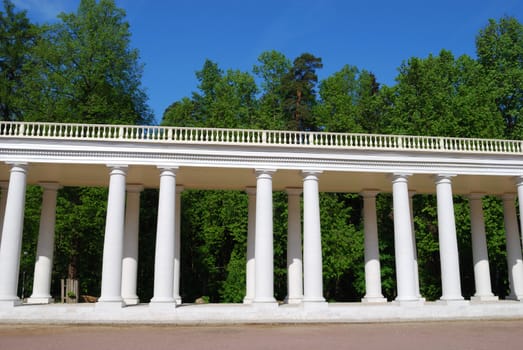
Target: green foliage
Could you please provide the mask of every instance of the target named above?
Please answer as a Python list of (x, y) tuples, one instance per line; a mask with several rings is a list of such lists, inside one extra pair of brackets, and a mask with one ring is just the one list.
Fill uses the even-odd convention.
[(523, 127), (522, 123), (523, 111), (523, 25), (512, 17), (505, 17), (497, 21), (490, 19), (488, 25), (480, 31), (476, 39), (476, 45), (478, 61), (482, 66), (491, 82), (490, 88), (495, 92), (496, 100), (496, 105), (505, 122), (505, 136), (514, 139), (521, 139), (523, 135)]
[(54, 295), (60, 295), (59, 288), (59, 280), (64, 278), (79, 279), (79, 286), (80, 294), (92, 295), (96, 296), (100, 294), (101, 268), (105, 227), (107, 194), (106, 188), (65, 187), (59, 191), (57, 202), (57, 208), (55, 234), (55, 252), (53, 274)]
[(357, 271), (363, 269), (363, 229), (361, 223), (361, 210), (362, 206), (360, 196), (349, 194), (322, 194), (320, 198), (320, 208), (322, 236), (323, 272), (325, 296), (326, 300), (349, 301), (355, 301), (364, 296), (364, 275), (358, 275)]
[(316, 102), (316, 97), (315, 86), (318, 80), (316, 70), (323, 67), (321, 59), (309, 53), (304, 53), (294, 60), (293, 65), (288, 73), (282, 78), (282, 90), (285, 97), (284, 104), (285, 113), (288, 119), (288, 129), (293, 130), (315, 130), (312, 113), (312, 109)]
[[(182, 220), (181, 239), (182, 245), (181, 264), (184, 268), (182, 270), (182, 297), (190, 302), (203, 295), (208, 295), (213, 302), (220, 301), (222, 296), (227, 300), (238, 300), (239, 291), (245, 289), (245, 282), (237, 279), (238, 273), (237, 268), (244, 269), (239, 262), (245, 263), (247, 218), (247, 194), (235, 191), (209, 191), (191, 190), (182, 192)], [(232, 284), (222, 285), (226, 279)]]
[(253, 70), (254, 74), (261, 78), (261, 88), (263, 93), (259, 100), (259, 115), (251, 127), (257, 128), (278, 130), (288, 128), (285, 119), (285, 101), (283, 89), (283, 79), (289, 72), (292, 66), (291, 62), (282, 54), (276, 51), (269, 51), (261, 54), (258, 58), (259, 65), (254, 65)]
[(0, 12), (0, 116), (0, 120), (17, 120), (21, 118), (22, 111), (18, 106), (20, 97), (17, 92), (22, 88), (23, 67), (28, 61), (30, 56), (30, 52), (36, 40), (37, 36), (38, 28), (34, 25), (30, 23), (26, 15), (26, 11), (19, 12), (15, 12), (14, 4), (9, 0), (3, 0), (4, 10)]
[(503, 124), (503, 120), (495, 108), (495, 97), (490, 88), (489, 79), (482, 74), (482, 67), (471, 58), (463, 56), (456, 60), (450, 52), (443, 50), (438, 57), (430, 55), (426, 60), (414, 57), (401, 65), (396, 85), (389, 96), (390, 100), (385, 116), (388, 122), (385, 132), (389, 133), (442, 136), (467, 137), (499, 137)]
[(146, 104), (146, 96), (140, 86), (142, 67), (138, 62), (138, 50), (129, 48), (130, 36), (129, 24), (124, 20), (126, 12), (116, 7), (113, 0), (81, 0), (77, 13), (59, 15), (60, 20), (57, 24), (43, 27), (41, 35), (31, 53), (31, 59), (24, 65), (20, 104), (24, 120), (33, 121), (48, 121), (121, 124), (150, 123), (153, 117)]
[(345, 65), (340, 71), (335, 73), (321, 82), (319, 86), (319, 90), (320, 100), (314, 109), (315, 124), (324, 131), (333, 132), (348, 132), (352, 133), (373, 132), (379, 130), (380, 116), (376, 100), (379, 89), (379, 84), (377, 83), (373, 74), (366, 71), (360, 71), (355, 67)]

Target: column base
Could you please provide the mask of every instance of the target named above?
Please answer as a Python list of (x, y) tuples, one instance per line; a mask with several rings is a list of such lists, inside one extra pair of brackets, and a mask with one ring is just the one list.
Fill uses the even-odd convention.
[(180, 296), (174, 298), (175, 300), (175, 304), (177, 305), (181, 305), (182, 303), (182, 299)]
[(49, 296), (44, 296), (38, 297), (40, 296), (36, 296), (34, 297), (32, 296), (28, 298), (26, 302), (28, 304), (50, 304), (54, 303), (54, 298), (53, 298)]
[(285, 304), (301, 304), (303, 301), (303, 297), (290, 297), (292, 298), (286, 297), (284, 301)]
[(0, 298), (0, 309), (3, 308), (10, 308), (22, 305), (22, 301), (18, 298), (14, 299), (7, 299), (1, 300)]
[(499, 300), (498, 296), (490, 295), (479, 295), (477, 296), (472, 296), (470, 300), (472, 302), (492, 302), (497, 301)]
[(121, 309), (125, 307), (126, 306), (123, 300), (99, 300), (95, 305), (95, 309), (100, 311)]
[(365, 297), (361, 299), (361, 302), (366, 304), (367, 303), (371, 304), (372, 303), (386, 303), (387, 301), (387, 299), (382, 296), (379, 296), (375, 297)]
[(440, 299), (435, 302), (439, 304), (452, 305), (454, 306), (459, 305), (466, 305), (470, 304), (470, 301), (462, 299)]
[(306, 300), (304, 299), (302, 304), (304, 309), (307, 310), (322, 310), (328, 308), (328, 304), (329, 305), (325, 300), (321, 301), (317, 300), (318, 301)]
[(166, 297), (153, 297), (150, 302), (149, 304), (149, 308), (155, 311), (166, 312), (173, 312), (176, 307), (176, 302), (174, 298)]
[(392, 302), (393, 304), (401, 306), (415, 306), (424, 305), (426, 299), (422, 298), (412, 297), (414, 298), (403, 298), (401, 299), (397, 298), (393, 301)]
[(262, 299), (263, 300), (258, 299), (254, 299), (250, 305), (251, 305), (256, 308), (261, 309), (277, 309), (279, 305), (278, 306), (278, 302), (273, 298), (271, 299), (266, 299), (268, 300)]
[(138, 305), (140, 302), (139, 298), (137, 296), (135, 297), (123, 297), (123, 300), (126, 305)]

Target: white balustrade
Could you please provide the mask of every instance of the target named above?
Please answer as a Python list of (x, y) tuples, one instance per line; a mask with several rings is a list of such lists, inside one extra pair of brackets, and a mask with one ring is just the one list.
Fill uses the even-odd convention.
[(494, 153), (519, 154), (523, 153), (522, 141), (442, 137), (401, 135), (357, 134), (321, 132), (308, 132), (272, 130), (230, 129), (176, 127), (120, 125), (88, 124), (72, 124), (29, 122), (7, 122), (0, 122), (0, 138), (37, 138), (75, 140), (94, 140), (150, 142), (187, 143), (258, 145), (300, 147), (391, 150), (406, 149), (413, 151), (422, 151), (482, 153)]

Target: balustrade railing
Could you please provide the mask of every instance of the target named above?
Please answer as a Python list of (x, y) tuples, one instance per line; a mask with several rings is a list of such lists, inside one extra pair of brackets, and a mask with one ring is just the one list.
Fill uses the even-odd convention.
[(523, 141), (487, 139), (440, 137), (396, 135), (362, 134), (318, 132), (303, 132), (266, 130), (202, 128), (122, 125), (48, 123), (32, 122), (0, 122), (0, 138), (33, 138), (96, 141), (104, 140), (113, 141), (187, 143), (252, 145), (327, 148), (361, 149), (406, 150), (448, 152), (468, 152), (523, 154)]

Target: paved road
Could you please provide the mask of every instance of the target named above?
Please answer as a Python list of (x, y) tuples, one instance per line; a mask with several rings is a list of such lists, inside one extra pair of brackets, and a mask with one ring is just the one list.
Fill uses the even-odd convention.
[(486, 321), (422, 323), (370, 324), (273, 325), (203, 326), (188, 327), (184, 326), (54, 326), (0, 325), (0, 350), (110, 350), (141, 350), (186, 349), (190, 350), (223, 349), (272, 349), (300, 350), (317, 349), (323, 350), (342, 349), (388, 349), (415, 350), (468, 349), (475, 350), (490, 349), (523, 349), (523, 320), (516, 321)]

